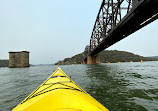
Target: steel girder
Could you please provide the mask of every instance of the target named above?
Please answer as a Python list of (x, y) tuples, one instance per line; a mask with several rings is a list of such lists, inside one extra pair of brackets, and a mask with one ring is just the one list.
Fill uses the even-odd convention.
[(145, 26), (157, 19), (158, 19), (158, 0), (103, 0), (97, 17), (94, 25), (90, 40), (90, 45), (86, 47), (83, 56), (83, 60), (87, 59), (87, 56), (90, 55), (94, 55), (98, 53), (112, 45), (117, 42), (131, 34)]
[(100, 8), (98, 15), (96, 19), (95, 25), (94, 25), (90, 40), (90, 50), (92, 50), (104, 39), (115, 26), (117, 26), (117, 25), (123, 18), (132, 8), (132, 6), (133, 8), (136, 1), (132, 0), (103, 0), (103, 1)]

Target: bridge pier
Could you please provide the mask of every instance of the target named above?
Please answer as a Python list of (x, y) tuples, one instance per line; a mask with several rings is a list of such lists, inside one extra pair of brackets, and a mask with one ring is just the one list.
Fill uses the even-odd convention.
[(97, 55), (93, 56), (89, 55), (87, 58), (87, 64), (99, 64), (100, 62), (100, 57)]
[(83, 60), (82, 63), (83, 64), (87, 64), (87, 60)]

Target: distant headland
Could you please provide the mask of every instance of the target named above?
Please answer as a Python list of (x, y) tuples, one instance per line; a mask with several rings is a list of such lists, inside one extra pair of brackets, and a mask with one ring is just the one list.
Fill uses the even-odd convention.
[(8, 67), (9, 65), (9, 60), (0, 60), (0, 67)]
[[(141, 60), (144, 61), (158, 61), (158, 58), (149, 57), (145, 57), (131, 53), (131, 52), (122, 51), (114, 50), (105, 50), (100, 53), (99, 54), (100, 58), (100, 62), (103, 63), (111, 63), (126, 62), (140, 62)], [(82, 54), (81, 52), (80, 54), (78, 54), (70, 58), (65, 58), (64, 60), (60, 61), (59, 60), (56, 64), (55, 62), (55, 65), (64, 65), (77, 64), (81, 64), (81, 60)]]

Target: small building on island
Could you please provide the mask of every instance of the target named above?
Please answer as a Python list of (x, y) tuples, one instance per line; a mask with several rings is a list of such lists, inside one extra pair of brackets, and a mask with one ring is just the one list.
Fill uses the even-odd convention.
[(9, 68), (14, 68), (25, 67), (29, 67), (30, 66), (29, 61), (29, 52), (27, 51), (23, 51), (19, 52), (9, 52)]

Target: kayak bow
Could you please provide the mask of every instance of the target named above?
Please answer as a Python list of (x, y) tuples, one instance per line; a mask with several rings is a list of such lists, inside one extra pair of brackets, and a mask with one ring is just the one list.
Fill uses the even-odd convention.
[(15, 111), (108, 111), (108, 109), (107, 109), (91, 96), (86, 92), (79, 86), (74, 82), (59, 68), (49, 77), (49, 78), (34, 91), (26, 98), (16, 107), (12, 110)]

